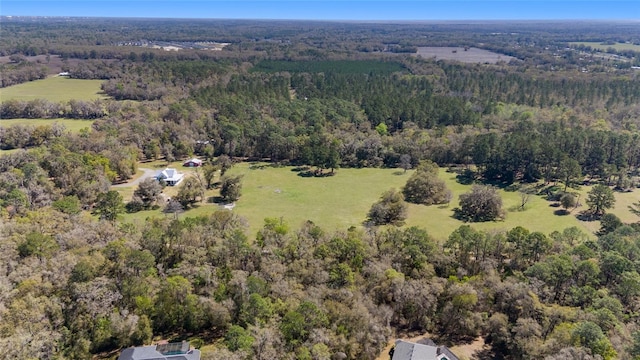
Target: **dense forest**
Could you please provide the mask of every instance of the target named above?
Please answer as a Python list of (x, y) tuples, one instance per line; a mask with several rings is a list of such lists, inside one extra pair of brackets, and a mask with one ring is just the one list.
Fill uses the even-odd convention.
[[(188, 339), (197, 346), (216, 345), (204, 359), (375, 359), (395, 334), (429, 332), (441, 344), (456, 345), (482, 338), (487, 345), (475, 356), (480, 359), (640, 359), (640, 224), (624, 222), (605, 211), (611, 191), (629, 192), (640, 185), (640, 51), (604, 52), (569, 42), (616, 42), (640, 45), (637, 24), (504, 22), (387, 24), (298, 22), (4, 18), (0, 33), (1, 87), (40, 79), (59, 70), (76, 79), (99, 79), (107, 100), (1, 100), (0, 122), (4, 119), (94, 119), (91, 129), (73, 133), (58, 124), (0, 126), (0, 150), (0, 176), (0, 358), (58, 359), (113, 358), (122, 347), (151, 343), (152, 339)], [(452, 168), (461, 182), (505, 186), (526, 183), (554, 187), (548, 196), (560, 202), (570, 188), (595, 183), (586, 215), (603, 224), (596, 235), (573, 228), (547, 234), (519, 227), (504, 231), (479, 231), (468, 225), (453, 229), (447, 239), (432, 238), (427, 227), (377, 226), (330, 229), (267, 218), (258, 234), (248, 233), (246, 221), (229, 210), (202, 216), (167, 216), (140, 223), (119, 222), (116, 214), (126, 209), (110, 185), (133, 178), (140, 161), (185, 159), (196, 155), (224, 171), (235, 161), (254, 160), (314, 167), (317, 174), (344, 167)], [(468, 63), (416, 56), (416, 49), (425, 46), (476, 47), (516, 58), (510, 62)], [(167, 42), (182, 47), (178, 52), (139, 46), (144, 41)], [(221, 50), (202, 50), (192, 46), (207, 42), (226, 43)], [(136, 193), (143, 207), (148, 196), (141, 187)], [(629, 208), (640, 216), (640, 198)]]

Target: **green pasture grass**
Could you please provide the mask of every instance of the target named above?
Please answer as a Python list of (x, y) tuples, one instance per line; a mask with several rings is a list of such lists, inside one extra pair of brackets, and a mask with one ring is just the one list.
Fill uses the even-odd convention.
[[(302, 177), (291, 167), (277, 167), (263, 163), (239, 163), (228, 172), (233, 175), (243, 175), (243, 185), (242, 196), (232, 211), (247, 219), (249, 224), (248, 235), (252, 238), (263, 225), (265, 218), (281, 218), (289, 224), (291, 229), (298, 229), (306, 220), (310, 220), (327, 231), (344, 230), (352, 226), (361, 227), (372, 204), (377, 201), (383, 192), (392, 188), (400, 189), (413, 172), (394, 169), (338, 169), (334, 176), (320, 177)], [(546, 234), (574, 226), (591, 235), (601, 227), (599, 221), (580, 221), (576, 216), (579, 212), (586, 209), (586, 194), (592, 187), (584, 186), (577, 190), (572, 190), (581, 194), (580, 199), (582, 206), (566, 215), (557, 215), (561, 207), (555, 207), (542, 196), (532, 194), (523, 211), (517, 210), (521, 200), (519, 191), (499, 190), (507, 217), (502, 221), (475, 223), (468, 223), (474, 228), (485, 231), (507, 231), (517, 226), (522, 226), (532, 231), (540, 231)], [(456, 181), (455, 174), (441, 169), (440, 176), (453, 192), (453, 199), (450, 205), (427, 206), (410, 204), (405, 226), (418, 226), (424, 228), (435, 238), (442, 241), (454, 230), (465, 223), (453, 217), (453, 209), (458, 206), (459, 195), (470, 190), (472, 185), (462, 185)], [(610, 211), (626, 222), (639, 221), (628, 209), (628, 205), (639, 200), (640, 189), (627, 193), (616, 193), (617, 202), (615, 208)], [(206, 215), (220, 208), (217, 204), (204, 202), (183, 213), (179, 217)], [(123, 215), (124, 221), (143, 221), (149, 217), (173, 216), (163, 214), (159, 209)], [(134, 189), (121, 188), (117, 190), (130, 197)], [(207, 191), (206, 197), (217, 196), (218, 190)], [(179, 164), (173, 165), (185, 173), (193, 169), (184, 169)], [(175, 192), (178, 188), (167, 188), (164, 193)], [(151, 167), (146, 163), (140, 167)], [(163, 167), (162, 162), (157, 165)]]
[(578, 46), (582, 45), (589, 46), (594, 49), (605, 51), (610, 48), (612, 48), (618, 51), (630, 50), (635, 51), (640, 51), (640, 45), (631, 44), (625, 43), (617, 43), (612, 45), (608, 45), (600, 42), (571, 42), (570, 45)]
[(89, 120), (67, 119), (62, 118), (50, 119), (25, 119), (20, 118), (16, 119), (0, 119), (0, 127), (8, 127), (14, 125), (27, 125), (31, 126), (46, 125), (52, 125), (56, 123), (62, 124), (67, 130), (75, 133), (80, 131), (81, 129), (88, 128), (90, 129), (94, 121), (95, 120)]
[(395, 72), (405, 71), (404, 65), (396, 62), (388, 62), (369, 60), (324, 60), (302, 61), (263, 60), (251, 69), (252, 72), (265, 72), (269, 73), (284, 72), (305, 72), (312, 73), (329, 72), (347, 74), (367, 73), (389, 74)]
[(71, 100), (71, 99), (88, 101), (98, 99), (104, 99), (108, 97), (102, 92), (101, 87), (102, 80), (92, 80), (72, 79), (65, 77), (55, 76), (44, 79), (28, 82), (0, 89), (0, 100), (5, 101), (14, 99), (26, 101), (38, 98), (44, 99), (53, 102), (59, 102)]
[[(469, 223), (473, 228), (484, 231), (507, 231), (517, 226), (521, 226), (531, 231), (538, 231), (548, 234), (554, 231), (561, 231), (566, 228), (575, 226), (586, 232), (590, 232), (583, 222), (579, 220), (574, 216), (580, 208), (572, 214), (562, 215), (556, 215), (556, 211), (560, 210), (560, 207), (553, 207), (551, 202), (538, 195), (531, 195), (523, 210), (519, 208), (521, 204), (521, 194), (517, 191), (509, 191), (502, 188), (497, 191), (501, 196), (506, 216), (505, 220), (475, 223)], [(471, 190), (471, 185), (462, 185), (456, 181), (456, 174), (441, 170), (440, 178), (444, 180), (453, 194), (452, 200), (449, 205), (440, 205), (428, 206), (409, 204), (409, 215), (405, 225), (417, 226), (427, 229), (430, 234), (438, 239), (446, 239), (452, 231), (465, 223), (455, 218), (453, 209), (458, 207), (460, 195)]]
[(375, 169), (371, 168), (355, 169), (339, 169), (333, 176), (321, 177), (302, 177), (290, 167), (275, 168), (264, 164), (240, 164), (231, 169), (229, 173), (244, 175), (242, 196), (233, 211), (247, 219), (252, 234), (262, 227), (265, 218), (282, 218), (294, 229), (300, 227), (306, 220), (310, 220), (328, 231), (344, 230), (352, 226), (361, 226), (371, 205), (388, 189), (402, 187), (412, 172), (404, 174), (396, 169)]

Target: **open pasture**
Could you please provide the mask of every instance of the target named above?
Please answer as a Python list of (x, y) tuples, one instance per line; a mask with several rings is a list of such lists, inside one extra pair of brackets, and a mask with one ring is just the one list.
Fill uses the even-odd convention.
[(472, 47), (468, 48), (460, 47), (419, 47), (416, 55), (426, 58), (435, 58), (435, 60), (452, 60), (467, 63), (489, 63), (494, 64), (501, 61), (508, 62), (512, 60), (516, 60), (516, 58), (511, 56), (505, 55), (482, 49)]
[[(361, 227), (372, 204), (377, 201), (382, 193), (391, 188), (401, 189), (413, 171), (405, 173), (397, 169), (338, 169), (334, 176), (318, 177), (302, 177), (293, 167), (277, 167), (263, 163), (239, 163), (228, 172), (234, 175), (243, 174), (243, 187), (242, 196), (233, 211), (247, 219), (249, 224), (249, 237), (253, 236), (262, 226), (266, 217), (281, 218), (289, 224), (292, 229), (296, 229), (307, 220), (312, 221), (327, 231), (344, 230), (352, 226)], [(578, 220), (575, 215), (586, 208), (585, 199), (590, 187), (582, 187), (580, 201), (583, 205), (568, 215), (557, 215), (559, 208), (540, 196), (532, 195), (523, 211), (518, 210), (521, 200), (519, 191), (500, 190), (506, 215), (505, 221), (470, 223), (475, 229), (505, 231), (517, 226), (522, 226), (532, 231), (540, 231), (546, 234), (574, 226), (591, 235), (601, 227), (599, 221), (586, 222)], [(429, 206), (409, 204), (408, 218), (404, 226), (418, 226), (424, 228), (437, 239), (444, 240), (455, 229), (465, 223), (453, 217), (453, 210), (458, 204), (459, 195), (470, 190), (471, 186), (457, 183), (455, 174), (441, 170), (440, 177), (446, 181), (454, 196), (451, 205)], [(640, 189), (630, 193), (616, 193), (617, 203), (612, 212), (627, 222), (635, 221), (627, 206), (639, 199)], [(180, 216), (206, 215), (220, 208), (215, 204), (204, 202)], [(147, 217), (166, 216), (158, 210), (125, 215), (125, 221), (143, 220)], [(121, 188), (122, 193), (130, 196), (132, 189)], [(207, 191), (207, 196), (217, 196), (217, 190)]]
[(77, 132), (85, 128), (90, 128), (95, 120), (89, 120), (67, 119), (62, 118), (52, 119), (25, 119), (20, 118), (16, 119), (0, 119), (0, 127), (7, 127), (15, 125), (26, 125), (31, 126), (48, 125), (52, 125), (56, 123), (63, 125), (67, 130), (73, 132)]
[(14, 99), (18, 100), (27, 101), (39, 98), (54, 102), (60, 102), (74, 99), (88, 101), (98, 99), (106, 99), (107, 95), (102, 92), (101, 87), (102, 80), (92, 80), (70, 79), (66, 77), (58, 76), (48, 78), (15, 85), (0, 89), (0, 97), (1, 101), (5, 101)]
[(570, 42), (569, 44), (572, 46), (588, 46), (594, 49), (602, 51), (607, 51), (610, 47), (618, 51), (622, 51), (629, 50), (636, 51), (640, 52), (640, 45), (633, 44), (629, 43), (622, 43), (608, 44), (600, 42)]

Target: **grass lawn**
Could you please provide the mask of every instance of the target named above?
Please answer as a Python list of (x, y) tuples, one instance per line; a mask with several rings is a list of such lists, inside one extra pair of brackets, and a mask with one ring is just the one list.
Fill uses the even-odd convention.
[(62, 118), (54, 119), (23, 119), (20, 118), (16, 119), (0, 119), (0, 127), (8, 127), (14, 125), (31, 125), (35, 126), (42, 125), (51, 125), (55, 123), (59, 123), (65, 126), (66, 129), (72, 132), (77, 132), (84, 128), (90, 128), (94, 121), (95, 120), (88, 120), (66, 119)]
[(66, 77), (55, 76), (44, 79), (28, 82), (0, 89), (0, 98), (3, 101), (14, 99), (27, 101), (32, 99), (41, 98), (53, 102), (67, 101), (72, 99), (81, 100), (86, 100), (103, 99), (107, 98), (100, 88), (102, 80), (92, 80), (70, 79)]
[[(539, 231), (548, 234), (556, 230), (560, 231), (569, 227), (576, 226), (584, 231), (589, 232), (586, 222), (580, 221), (573, 214), (563, 215), (557, 215), (553, 213), (561, 208), (551, 206), (552, 204), (541, 196), (531, 195), (523, 211), (517, 208), (521, 205), (521, 194), (517, 191), (506, 191), (500, 188), (499, 192), (501, 196), (506, 216), (503, 221), (475, 223), (468, 223), (474, 228), (485, 231), (494, 230), (509, 230), (517, 226), (522, 226), (532, 231)], [(446, 181), (448, 187), (453, 193), (453, 199), (450, 205), (431, 206), (409, 205), (409, 215), (406, 224), (419, 226), (428, 229), (429, 233), (439, 239), (447, 238), (450, 233), (464, 223), (453, 217), (453, 208), (458, 206), (459, 196), (464, 193), (470, 191), (471, 186), (459, 184), (456, 180), (456, 174), (446, 172), (441, 170), (440, 177)], [(575, 213), (585, 208), (584, 207), (576, 209)], [(598, 222), (596, 230), (600, 227)]]
[(284, 218), (294, 230), (307, 220), (310, 220), (328, 231), (337, 229), (344, 230), (351, 226), (361, 226), (370, 207), (386, 189), (402, 187), (411, 173), (404, 174), (396, 169), (339, 169), (334, 176), (320, 177), (302, 177), (290, 167), (275, 168), (268, 166), (263, 167), (247, 164), (240, 164), (230, 170), (230, 174), (244, 174), (242, 196), (233, 211), (247, 218), (250, 225), (251, 233), (255, 233), (263, 224), (263, 220), (267, 217)]
[[(249, 223), (249, 235), (252, 239), (267, 217), (283, 218), (295, 230), (306, 220), (312, 221), (327, 231), (344, 230), (351, 226), (361, 226), (370, 207), (383, 192), (391, 188), (400, 189), (413, 172), (404, 173), (396, 169), (339, 169), (334, 176), (316, 178), (299, 176), (291, 167), (276, 167), (260, 163), (241, 163), (234, 166), (228, 173), (244, 175), (242, 196), (233, 211), (246, 218)], [(567, 215), (556, 215), (557, 208), (540, 196), (532, 195), (524, 211), (516, 211), (520, 203), (520, 194), (516, 191), (499, 190), (503, 200), (503, 207), (507, 213), (505, 221), (478, 223), (470, 223), (473, 227), (482, 230), (507, 230), (520, 225), (532, 231), (539, 231), (548, 234), (556, 230), (560, 231), (568, 227), (575, 226), (590, 234), (599, 229), (600, 225), (598, 221), (587, 222), (578, 220), (575, 215), (586, 208), (586, 204)], [(410, 204), (406, 226), (418, 226), (424, 228), (437, 239), (444, 240), (455, 229), (464, 223), (452, 217), (453, 208), (457, 206), (459, 195), (470, 190), (470, 186), (456, 183), (454, 173), (448, 173), (443, 169), (440, 174), (455, 195), (450, 206), (426, 206)], [(617, 203), (612, 212), (628, 223), (637, 220), (629, 211), (627, 206), (639, 199), (640, 189), (630, 193), (616, 193)], [(216, 204), (202, 203), (180, 216), (206, 215), (219, 208)], [(143, 221), (148, 217), (165, 216), (159, 209), (124, 215), (125, 221)], [(585, 186), (580, 189), (580, 202), (585, 204), (586, 194), (591, 188)], [(118, 188), (119, 191), (130, 198), (134, 188)], [(180, 167), (179, 163), (173, 163), (175, 167), (186, 173), (193, 170)], [(163, 164), (147, 163), (139, 166), (149, 168)], [(217, 190), (207, 191), (207, 197), (218, 195)], [(169, 195), (178, 189), (168, 188), (164, 192)]]
[(612, 48), (618, 51), (629, 50), (640, 51), (640, 45), (637, 45), (625, 43), (617, 43), (612, 45), (608, 45), (600, 42), (571, 42), (570, 45), (580, 46), (579, 45), (589, 46), (594, 49), (605, 51), (609, 48)]

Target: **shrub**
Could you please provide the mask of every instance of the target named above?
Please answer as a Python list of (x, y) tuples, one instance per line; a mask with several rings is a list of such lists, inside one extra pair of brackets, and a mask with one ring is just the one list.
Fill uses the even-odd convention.
[(368, 220), (375, 225), (383, 225), (388, 224), (401, 225), (407, 217), (407, 207), (402, 195), (394, 189), (390, 189), (382, 195), (379, 201), (373, 204), (368, 214)]

